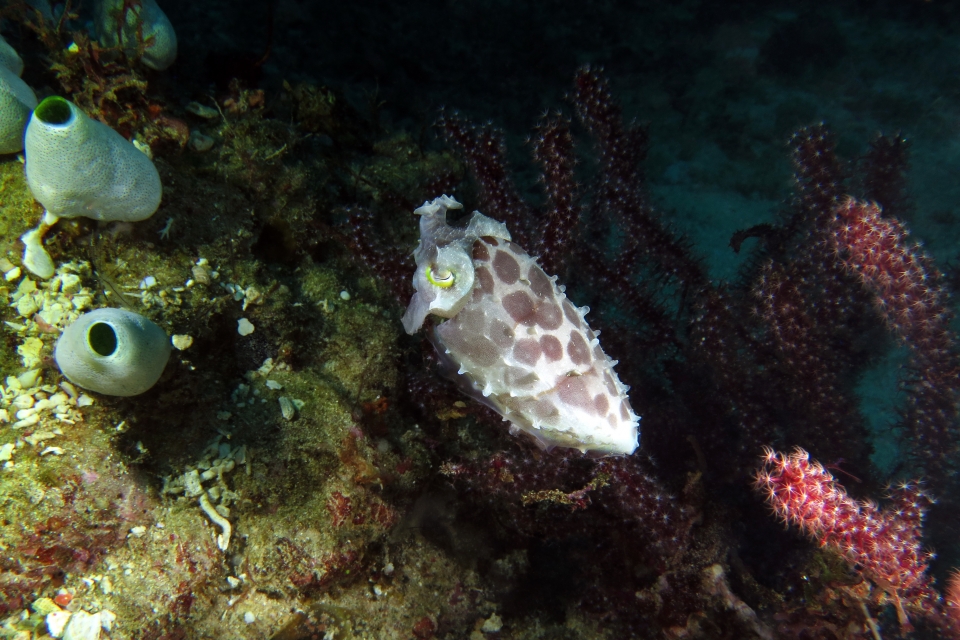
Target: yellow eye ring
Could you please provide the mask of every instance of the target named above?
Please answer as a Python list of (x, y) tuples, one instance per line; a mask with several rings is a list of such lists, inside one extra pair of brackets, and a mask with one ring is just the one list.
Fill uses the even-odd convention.
[(448, 270), (445, 270), (435, 274), (432, 267), (428, 266), (426, 270), (426, 276), (428, 281), (432, 284), (441, 288), (451, 288), (455, 283), (456, 278), (454, 273)]

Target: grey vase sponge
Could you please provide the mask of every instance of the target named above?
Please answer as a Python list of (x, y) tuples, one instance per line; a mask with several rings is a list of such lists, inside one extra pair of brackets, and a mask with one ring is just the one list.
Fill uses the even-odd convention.
[(34, 196), (46, 209), (38, 227), (27, 232), (21, 238), (25, 247), (23, 264), (30, 272), (44, 279), (54, 276), (56, 266), (42, 244), (43, 236), (61, 217), (69, 218), (81, 216), (103, 221), (139, 221), (151, 217), (161, 203), (162, 189), (159, 174), (148, 156), (108, 126), (87, 116), (73, 104), (61, 97), (50, 96), (37, 105), (27, 125), (24, 140), (26, 182)]
[(139, 314), (116, 308), (103, 308), (82, 315), (65, 329), (56, 344), (55, 359), (63, 375), (71, 382), (85, 389), (108, 395), (121, 396), (132, 396), (140, 394), (151, 388), (161, 376), (171, 351), (171, 341), (162, 328)]
[(98, 0), (94, 5), (95, 22), (99, 41), (102, 46), (109, 48), (121, 46), (129, 57), (141, 52), (143, 64), (153, 69), (164, 70), (173, 64), (177, 55), (177, 38), (172, 24), (155, 0), (141, 0), (135, 3), (128, 3), (121, 0)]
[(0, 51), (0, 154), (17, 153), (23, 149), (24, 129), (30, 118), (31, 111), (37, 106), (37, 100), (32, 89), (18, 77), (16, 73), (2, 64), (2, 51)]
[(150, 217), (159, 207), (162, 191), (159, 175), (151, 160), (131, 143), (105, 124), (90, 118), (73, 104), (61, 97), (52, 96), (44, 99), (36, 108), (25, 132), (26, 180), (33, 195), (45, 208), (48, 216), (69, 218), (81, 216), (104, 221), (139, 221)]

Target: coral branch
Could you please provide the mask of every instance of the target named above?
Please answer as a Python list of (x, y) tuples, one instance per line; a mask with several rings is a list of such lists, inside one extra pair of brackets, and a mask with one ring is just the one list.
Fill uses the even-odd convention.
[(902, 426), (910, 433), (915, 455), (924, 463), (928, 475), (939, 485), (950, 474), (950, 463), (958, 449), (957, 417), (960, 412), (960, 383), (957, 378), (960, 366), (955, 337), (949, 327), (953, 314), (947, 306), (940, 273), (917, 245), (909, 246), (906, 229), (896, 220), (882, 217), (880, 208), (875, 204), (848, 199), (835, 209), (834, 246), (849, 271), (857, 275), (863, 284), (875, 294), (874, 304), (890, 328), (910, 350), (912, 375), (905, 383), (910, 397)]
[(885, 591), (896, 607), (901, 625), (909, 627), (908, 610), (929, 619), (943, 630), (960, 633), (960, 627), (951, 630), (951, 623), (943, 614), (941, 602), (926, 571), (933, 554), (923, 550), (920, 539), (922, 519), (932, 501), (915, 482), (903, 483), (890, 495), (891, 504), (881, 511), (875, 503), (854, 501), (820, 464), (810, 461), (808, 453), (800, 448), (787, 456), (767, 447), (762, 468), (755, 474), (755, 487), (763, 493), (776, 514), (785, 522), (798, 527), (825, 547), (837, 552), (860, 573)]
[[(850, 368), (849, 355), (837, 353), (829, 348), (830, 340), (838, 333), (824, 330), (835, 325), (822, 315), (822, 309), (801, 274), (812, 268), (807, 254), (788, 264), (770, 261), (762, 266), (754, 285), (753, 295), (756, 301), (754, 313), (765, 325), (765, 343), (774, 357), (764, 376), (764, 390), (775, 384), (785, 389), (785, 401), (792, 415), (800, 417), (791, 431), (792, 441), (804, 446), (815, 446), (818, 455), (832, 459), (843, 458), (852, 463), (860, 473), (869, 467), (866, 429), (851, 390), (846, 382)], [(828, 314), (834, 322), (856, 318), (856, 310), (837, 308), (842, 314)], [(815, 272), (821, 275), (827, 274), (828, 267)], [(834, 256), (825, 256), (828, 260), (835, 261)], [(835, 264), (833, 270), (841, 269)]]
[(560, 117), (544, 118), (537, 128), (537, 137), (534, 144), (534, 158), (544, 168), (541, 178), (547, 197), (547, 211), (542, 223), (543, 229), (536, 252), (541, 257), (541, 266), (549, 273), (560, 273), (565, 265), (564, 254), (573, 245), (574, 235), (581, 213), (573, 170), (574, 165), (573, 144), (568, 120)]
[(798, 213), (801, 217), (814, 220), (820, 228), (829, 219), (831, 210), (840, 200), (845, 192), (842, 181), (843, 173), (840, 163), (835, 154), (835, 144), (824, 123), (813, 126), (802, 128), (793, 135), (789, 143), (792, 147), (795, 170), (795, 178), (798, 190), (797, 199)]
[(946, 613), (951, 619), (960, 621), (960, 570), (955, 569), (952, 573), (948, 581), (945, 594), (946, 609)]
[(479, 206), (485, 214), (505, 223), (513, 235), (513, 240), (522, 246), (531, 246), (526, 232), (530, 217), (530, 209), (518, 193), (507, 169), (505, 145), (502, 132), (491, 126), (477, 127), (457, 115), (443, 112), (437, 124), (443, 138), (465, 161), (479, 188)]
[(578, 117), (594, 138), (600, 161), (600, 174), (595, 198), (598, 212), (623, 234), (623, 246), (620, 252), (620, 271), (630, 271), (635, 264), (638, 253), (648, 257), (661, 275), (678, 280), (688, 290), (698, 292), (709, 284), (701, 262), (692, 257), (688, 243), (663, 224), (647, 204), (643, 191), (643, 174), (639, 164), (645, 159), (648, 135), (645, 127), (624, 125), (621, 108), (610, 92), (607, 80), (597, 71), (585, 66), (577, 74), (572, 98)]

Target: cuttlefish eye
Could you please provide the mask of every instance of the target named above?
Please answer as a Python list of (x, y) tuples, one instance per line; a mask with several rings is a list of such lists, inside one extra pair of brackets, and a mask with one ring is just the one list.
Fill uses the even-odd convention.
[(441, 288), (450, 288), (455, 284), (456, 278), (455, 274), (451, 271), (447, 269), (440, 269), (435, 271), (432, 266), (428, 266), (425, 273), (428, 281), (432, 284)]

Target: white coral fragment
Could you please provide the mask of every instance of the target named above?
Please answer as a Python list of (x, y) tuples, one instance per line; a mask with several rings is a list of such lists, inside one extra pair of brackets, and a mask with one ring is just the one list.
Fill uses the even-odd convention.
[(249, 320), (245, 318), (240, 318), (238, 321), (238, 331), (239, 335), (244, 336), (250, 335), (254, 332), (255, 328), (253, 324)]
[(228, 520), (219, 514), (210, 502), (206, 494), (200, 495), (199, 504), (201, 508), (214, 524), (221, 528), (222, 532), (217, 537), (217, 545), (223, 551), (227, 551), (232, 533), (232, 528)]

